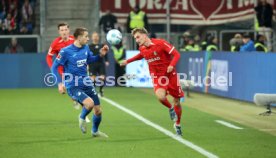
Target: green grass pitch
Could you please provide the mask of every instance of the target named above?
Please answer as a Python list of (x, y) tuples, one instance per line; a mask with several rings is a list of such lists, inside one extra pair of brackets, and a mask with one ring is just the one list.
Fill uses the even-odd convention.
[[(194, 158), (206, 157), (196, 151), (182, 144), (138, 120), (132, 116), (114, 107), (102, 100), (101, 102), (103, 110), (103, 119), (100, 129), (109, 135), (109, 139), (97, 138), (92, 138), (89, 131), (85, 136), (79, 131), (77, 117), (80, 111), (73, 108), (72, 102), (68, 96), (58, 94), (57, 89), (14, 89), (12, 90), (0, 90), (0, 157), (7, 158), (52, 158), (71, 157), (84, 158), (88, 157), (109, 158)], [(185, 106), (185, 101), (182, 105), (183, 111), (182, 125), (184, 134), (183, 138), (222, 158), (272, 158), (276, 156), (276, 137), (270, 134), (226, 120), (216, 116)], [(133, 88), (105, 88), (105, 96), (168, 130), (174, 132), (173, 123), (169, 118), (168, 110), (159, 103), (152, 93), (151, 89), (142, 90)], [(243, 130), (232, 129), (221, 125), (213, 121), (218, 119), (223, 120), (244, 128)], [(89, 130), (92, 124), (88, 124)]]

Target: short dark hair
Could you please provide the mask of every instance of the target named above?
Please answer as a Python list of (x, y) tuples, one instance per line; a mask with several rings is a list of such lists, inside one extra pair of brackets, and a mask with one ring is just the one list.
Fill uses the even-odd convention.
[(62, 22), (58, 24), (57, 27), (59, 31), (59, 28), (63, 26), (67, 26), (69, 29), (69, 24), (65, 22)]
[(244, 33), (243, 36), (243, 38), (251, 38), (250, 34), (248, 33)]
[(75, 29), (74, 34), (73, 33), (74, 38), (78, 38), (77, 37), (84, 34), (84, 32), (88, 32), (88, 29), (87, 29), (83, 27), (79, 27)]
[(148, 36), (148, 31), (144, 28), (134, 28), (131, 33), (133, 37), (135, 33), (136, 34), (138, 32), (143, 34), (147, 34)]

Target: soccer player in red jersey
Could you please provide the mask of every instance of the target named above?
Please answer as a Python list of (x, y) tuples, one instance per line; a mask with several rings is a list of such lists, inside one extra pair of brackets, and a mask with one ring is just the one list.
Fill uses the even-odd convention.
[[(178, 79), (177, 73), (175, 67), (180, 57), (179, 52), (175, 48), (175, 47), (170, 44), (166, 41), (162, 39), (151, 39), (148, 37), (148, 33), (146, 29), (142, 28), (137, 28), (132, 30), (132, 34), (136, 42), (139, 46), (140, 53), (137, 55), (127, 60), (124, 60), (121, 64), (122, 67), (134, 61), (144, 58), (147, 60), (149, 67), (150, 74), (153, 81), (155, 94), (159, 100), (162, 104), (169, 108), (170, 118), (175, 121), (174, 127), (177, 135), (182, 135), (182, 132), (181, 128), (180, 123), (182, 113), (182, 109), (180, 103), (180, 98), (184, 97), (184, 93), (181, 88)], [(169, 102), (167, 98), (167, 94), (170, 94), (173, 98), (173, 105)]]
[[(53, 40), (53, 41), (48, 51), (48, 53), (46, 57), (47, 65), (48, 63), (49, 68), (51, 68), (53, 64), (53, 57), (54, 55), (57, 56), (60, 50), (65, 47), (71, 44), (73, 44), (74, 40), (74, 38), (70, 33), (69, 25), (66, 23), (61, 23), (57, 25), (58, 29), (58, 32), (60, 36)], [(58, 87), (60, 93), (65, 93), (65, 89), (63, 84), (59, 84)], [(60, 66), (58, 69), (59, 73), (62, 74), (63, 72), (63, 67)]]

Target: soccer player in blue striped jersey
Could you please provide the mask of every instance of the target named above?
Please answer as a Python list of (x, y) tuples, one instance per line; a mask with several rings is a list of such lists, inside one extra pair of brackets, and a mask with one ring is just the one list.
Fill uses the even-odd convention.
[[(102, 132), (98, 130), (102, 117), (102, 111), (100, 106), (100, 102), (97, 94), (93, 85), (93, 82), (87, 74), (87, 66), (89, 63), (98, 61), (101, 57), (105, 56), (109, 49), (107, 45), (104, 45), (100, 51), (100, 55), (93, 56), (87, 44), (89, 40), (88, 35), (88, 30), (85, 28), (77, 28), (74, 33), (74, 37), (75, 39), (74, 43), (62, 49), (57, 57), (54, 62), (52, 67), (52, 71), (57, 77), (58, 84), (62, 84), (64, 82), (68, 94), (72, 99), (77, 101), (83, 105), (81, 113), (79, 117), (79, 126), (82, 132), (82, 133), (86, 133), (86, 127), (85, 118), (94, 108), (94, 114), (92, 117), (92, 127), (91, 132), (93, 137), (100, 136), (107, 137), (107, 135)], [(64, 68), (64, 73), (61, 77), (58, 72), (58, 68), (61, 64)]]

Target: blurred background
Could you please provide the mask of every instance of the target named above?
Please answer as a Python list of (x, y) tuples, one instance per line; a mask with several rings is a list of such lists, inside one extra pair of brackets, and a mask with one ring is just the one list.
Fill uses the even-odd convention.
[[(71, 0), (49, 0), (45, 1), (41, 0), (1, 0), (0, 7), (1, 16), (0, 23), (1, 28), (0, 33), (0, 53), (5, 53), (5, 47), (10, 41), (11, 37), (16, 37), (26, 53), (43, 53), (47, 52), (52, 40), (57, 37), (57, 24), (61, 22), (67, 22), (70, 26), (72, 32), (76, 27), (81, 26), (88, 28), (91, 32), (96, 31), (101, 32), (102, 40), (105, 40), (104, 35), (105, 31), (113, 27), (118, 28), (124, 33), (125, 41), (125, 46), (128, 50), (136, 48), (132, 42), (132, 38), (128, 34), (130, 30), (130, 13), (136, 9), (141, 10), (146, 16), (142, 22), (152, 35), (160, 38), (164, 38), (168, 40), (180, 49), (185, 45), (185, 38), (189, 38), (197, 43), (204, 41), (211, 35), (218, 39), (218, 49), (221, 51), (230, 51), (230, 41), (236, 33), (241, 33), (248, 32), (256, 42), (259, 29), (256, 27), (258, 20), (255, 7), (260, 3), (258, 0), (209, 0), (205, 1), (195, 0), (172, 0), (168, 5), (166, 0), (155, 1), (153, 0), (103, 0), (99, 1), (83, 0), (79, 1)], [(263, 18), (268, 24), (270, 19), (272, 24), (264, 27), (270, 27), (272, 31), (270, 38), (265, 40), (270, 42), (272, 46), (269, 46), (270, 51), (275, 50), (275, 22), (276, 2), (273, 0), (266, 0), (273, 10), (273, 15), (271, 19), (267, 18)], [(115, 20), (111, 17), (107, 14), (114, 14)], [(260, 15), (266, 17), (272, 15)]]

